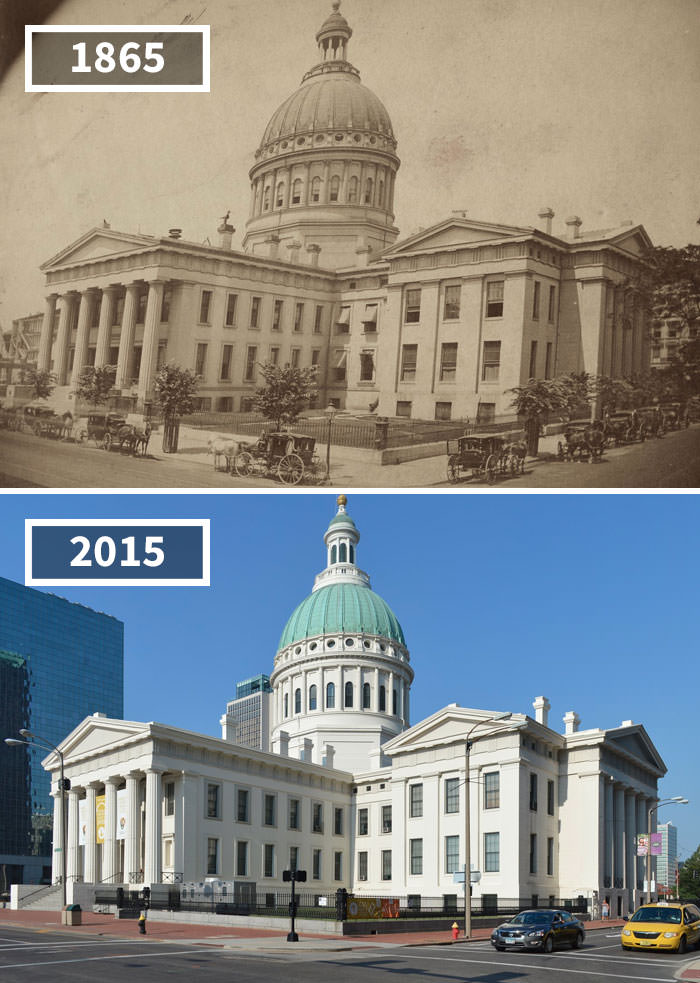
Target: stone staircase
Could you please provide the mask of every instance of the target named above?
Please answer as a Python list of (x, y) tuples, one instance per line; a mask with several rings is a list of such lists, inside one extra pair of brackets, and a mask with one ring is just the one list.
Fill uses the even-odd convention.
[(22, 910), (32, 910), (61, 911), (63, 903), (63, 894), (61, 884), (56, 885), (51, 885), (40, 888), (28, 895), (20, 901), (19, 906)]

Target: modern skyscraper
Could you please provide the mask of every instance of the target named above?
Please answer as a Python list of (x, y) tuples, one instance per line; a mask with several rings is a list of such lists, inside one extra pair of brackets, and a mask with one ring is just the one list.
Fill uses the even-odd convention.
[(113, 716), (123, 716), (123, 624), (111, 616), (49, 594), (0, 578), (0, 772), (4, 789), (0, 803), (0, 891), (13, 882), (30, 883), (50, 878), (53, 805), (49, 777), (40, 764), (46, 753), (35, 747), (22, 748), (6, 746), (4, 737), (19, 737), (19, 730), (27, 729), (55, 745), (86, 716), (98, 711)]
[(236, 684), (236, 698), (228, 703), (226, 712), (220, 720), (223, 738), (246, 747), (269, 751), (270, 709), (270, 695), (272, 691), (269, 676), (262, 674)]
[(662, 887), (675, 893), (676, 876), (678, 861), (677, 836), (677, 829), (670, 821), (665, 823), (657, 825), (657, 830), (662, 836), (662, 852), (656, 859), (657, 882), (661, 891)]

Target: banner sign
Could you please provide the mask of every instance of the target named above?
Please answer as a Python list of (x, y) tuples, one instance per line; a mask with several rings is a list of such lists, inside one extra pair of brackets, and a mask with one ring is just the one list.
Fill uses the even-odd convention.
[(104, 843), (105, 835), (105, 794), (96, 796), (95, 803), (96, 841), (97, 845)]
[(116, 840), (123, 840), (126, 838), (127, 828), (127, 789), (121, 789), (116, 792), (117, 810)]
[(648, 836), (645, 834), (640, 834), (637, 838), (637, 856), (647, 856), (648, 852)]
[(87, 815), (87, 799), (82, 799), (78, 801), (79, 833), (79, 846), (86, 846)]
[(662, 843), (663, 833), (652, 833), (650, 839), (650, 851), (651, 855), (658, 856), (662, 854)]
[(359, 898), (353, 897), (348, 900), (348, 919), (366, 919), (399, 918), (399, 900), (386, 898)]

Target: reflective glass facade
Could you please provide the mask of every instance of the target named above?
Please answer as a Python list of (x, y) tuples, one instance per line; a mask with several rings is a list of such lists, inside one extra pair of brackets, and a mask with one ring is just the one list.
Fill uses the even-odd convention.
[[(25, 728), (56, 745), (87, 716), (97, 711), (116, 718), (123, 718), (123, 624), (115, 618), (67, 600), (0, 578), (0, 763), (3, 791), (0, 801), (0, 865), (18, 866), (22, 856), (42, 857), (50, 865), (53, 807), (49, 777), (40, 764), (46, 753), (37, 748), (11, 748), (4, 744), (4, 737), (19, 737), (18, 730)], [(24, 870), (25, 883), (30, 871)]]

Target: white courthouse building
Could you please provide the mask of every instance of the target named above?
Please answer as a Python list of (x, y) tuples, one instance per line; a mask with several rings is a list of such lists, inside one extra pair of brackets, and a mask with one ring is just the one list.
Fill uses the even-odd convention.
[[(634, 849), (635, 835), (645, 831), (647, 811), (657, 800), (657, 783), (667, 769), (642, 725), (628, 720), (613, 728), (582, 728), (574, 710), (565, 714), (563, 732), (550, 726), (548, 699), (536, 697), (532, 714), (512, 711), (506, 720), (492, 720), (499, 710), (467, 709), (452, 703), (420, 722), (410, 723), (410, 692), (414, 677), (408, 645), (395, 612), (372, 588), (358, 561), (360, 535), (342, 497), (324, 535), (324, 565), (308, 595), (286, 621), (269, 680), (269, 752), (235, 743), (236, 729), (224, 713), (221, 739), (158, 723), (87, 717), (60, 745), (71, 786), (68, 796), (66, 872), (69, 882), (151, 885), (216, 878), (234, 882), (239, 892), (282, 889), (282, 871), (294, 866), (308, 872), (308, 890), (325, 897), (342, 887), (358, 895), (434, 899), (449, 907), (463, 903), (454, 878), (465, 860), (465, 745), (469, 736), (470, 852), (472, 866), (482, 874), (473, 895), (487, 906), (512, 898), (528, 904), (584, 896), (593, 908), (608, 899), (613, 915), (634, 906), (642, 895), (642, 868)], [(61, 841), (60, 793), (55, 792), (54, 844)], [(44, 761), (58, 789), (59, 761), (53, 753)], [(63, 874), (63, 853), (54, 852), (54, 880)]]
[[(226, 412), (250, 409), (262, 362), (318, 367), (320, 406), (423, 419), (491, 419), (509, 412), (511, 397), (504, 392), (529, 380), (582, 371), (616, 377), (642, 372), (650, 364), (650, 343), (644, 316), (626, 284), (649, 240), (642, 226), (627, 222), (614, 229), (588, 230), (578, 216), (556, 219), (551, 208), (542, 208), (534, 226), (496, 224), (458, 211), (401, 240), (395, 221), (394, 195), (400, 164), (391, 118), (382, 101), (360, 81), (360, 74), (348, 59), (352, 30), (336, 3), (317, 34), (317, 60), (266, 125), (250, 171), (250, 205), (241, 249), (232, 248), (234, 228), (224, 216), (204, 244), (187, 240), (180, 228), (158, 236), (94, 227), (43, 264), (47, 292), (37, 364), (58, 376), (57, 398), (70, 392), (85, 366), (116, 366), (115, 388), (140, 407), (152, 397), (154, 373), (166, 361), (191, 369), (201, 377), (198, 400), (202, 409)], [(245, 209), (237, 200), (233, 216)]]

